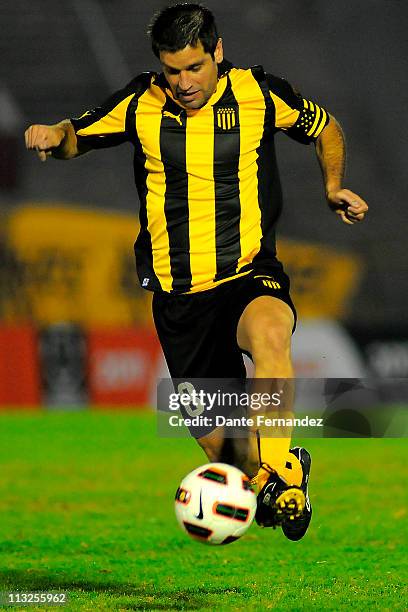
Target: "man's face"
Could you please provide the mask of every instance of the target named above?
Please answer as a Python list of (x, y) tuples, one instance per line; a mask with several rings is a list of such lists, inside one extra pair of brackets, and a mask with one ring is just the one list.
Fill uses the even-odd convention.
[(217, 88), (218, 72), (217, 66), (223, 59), (222, 42), (219, 38), (213, 59), (210, 53), (206, 53), (200, 41), (196, 47), (188, 46), (181, 50), (173, 53), (161, 51), (160, 56), (164, 74), (174, 97), (184, 109), (198, 109), (205, 105)]

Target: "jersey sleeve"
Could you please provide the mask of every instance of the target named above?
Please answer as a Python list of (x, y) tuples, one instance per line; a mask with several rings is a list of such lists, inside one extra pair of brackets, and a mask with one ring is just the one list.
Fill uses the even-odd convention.
[(147, 88), (151, 81), (150, 73), (144, 73), (130, 82), (127, 86), (110, 96), (102, 105), (91, 110), (88, 110), (79, 117), (70, 119), (75, 131), (79, 143), (83, 143), (87, 148), (96, 149), (115, 146), (127, 141), (131, 140), (129, 125), (130, 114), (132, 107), (132, 101), (141, 95)]
[(269, 94), (272, 99), (275, 109), (275, 128), (282, 131), (295, 140), (304, 144), (309, 144), (315, 141), (329, 121), (329, 114), (324, 108), (312, 101), (303, 98), (301, 94), (295, 91), (289, 83), (285, 80), (271, 75), (267, 75), (267, 81), (269, 90)]

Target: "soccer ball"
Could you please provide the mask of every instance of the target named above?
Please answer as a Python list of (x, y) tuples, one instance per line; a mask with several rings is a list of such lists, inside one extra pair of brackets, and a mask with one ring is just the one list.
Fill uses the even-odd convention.
[(203, 543), (215, 545), (230, 543), (240, 538), (249, 528), (254, 518), (256, 509), (256, 496), (250, 485), (249, 478), (237, 468), (223, 463), (210, 463), (195, 469), (184, 478), (177, 490), (175, 498), (175, 510), (177, 519), (182, 529), (194, 539)]

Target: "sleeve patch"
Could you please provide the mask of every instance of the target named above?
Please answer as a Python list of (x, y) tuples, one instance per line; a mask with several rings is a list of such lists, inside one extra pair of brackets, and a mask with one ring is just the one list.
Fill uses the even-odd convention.
[(309, 100), (303, 99), (303, 107), (294, 125), (287, 131), (288, 135), (295, 139), (305, 143), (313, 141), (316, 139), (327, 124), (329, 120), (329, 115), (323, 108)]

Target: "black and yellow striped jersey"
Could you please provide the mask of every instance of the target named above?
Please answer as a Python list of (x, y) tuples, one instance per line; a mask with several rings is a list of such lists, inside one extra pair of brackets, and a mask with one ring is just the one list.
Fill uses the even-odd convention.
[(143, 73), (101, 106), (72, 121), (78, 140), (91, 148), (109, 147), (128, 141), (134, 146), (134, 163), (135, 179), (140, 201), (140, 231), (135, 247), (138, 274), (143, 287), (155, 291), (185, 293), (205, 290), (249, 271), (258, 265), (275, 259), (275, 226), (281, 210), (281, 190), (274, 149), (274, 134), (280, 129), (296, 140), (306, 144), (315, 140), (328, 122), (328, 114), (322, 107), (301, 97), (285, 80), (268, 74), (259, 66), (249, 69), (240, 69), (225, 61), (220, 64), (217, 89), (205, 106), (188, 113), (175, 102), (163, 75), (152, 72)]

